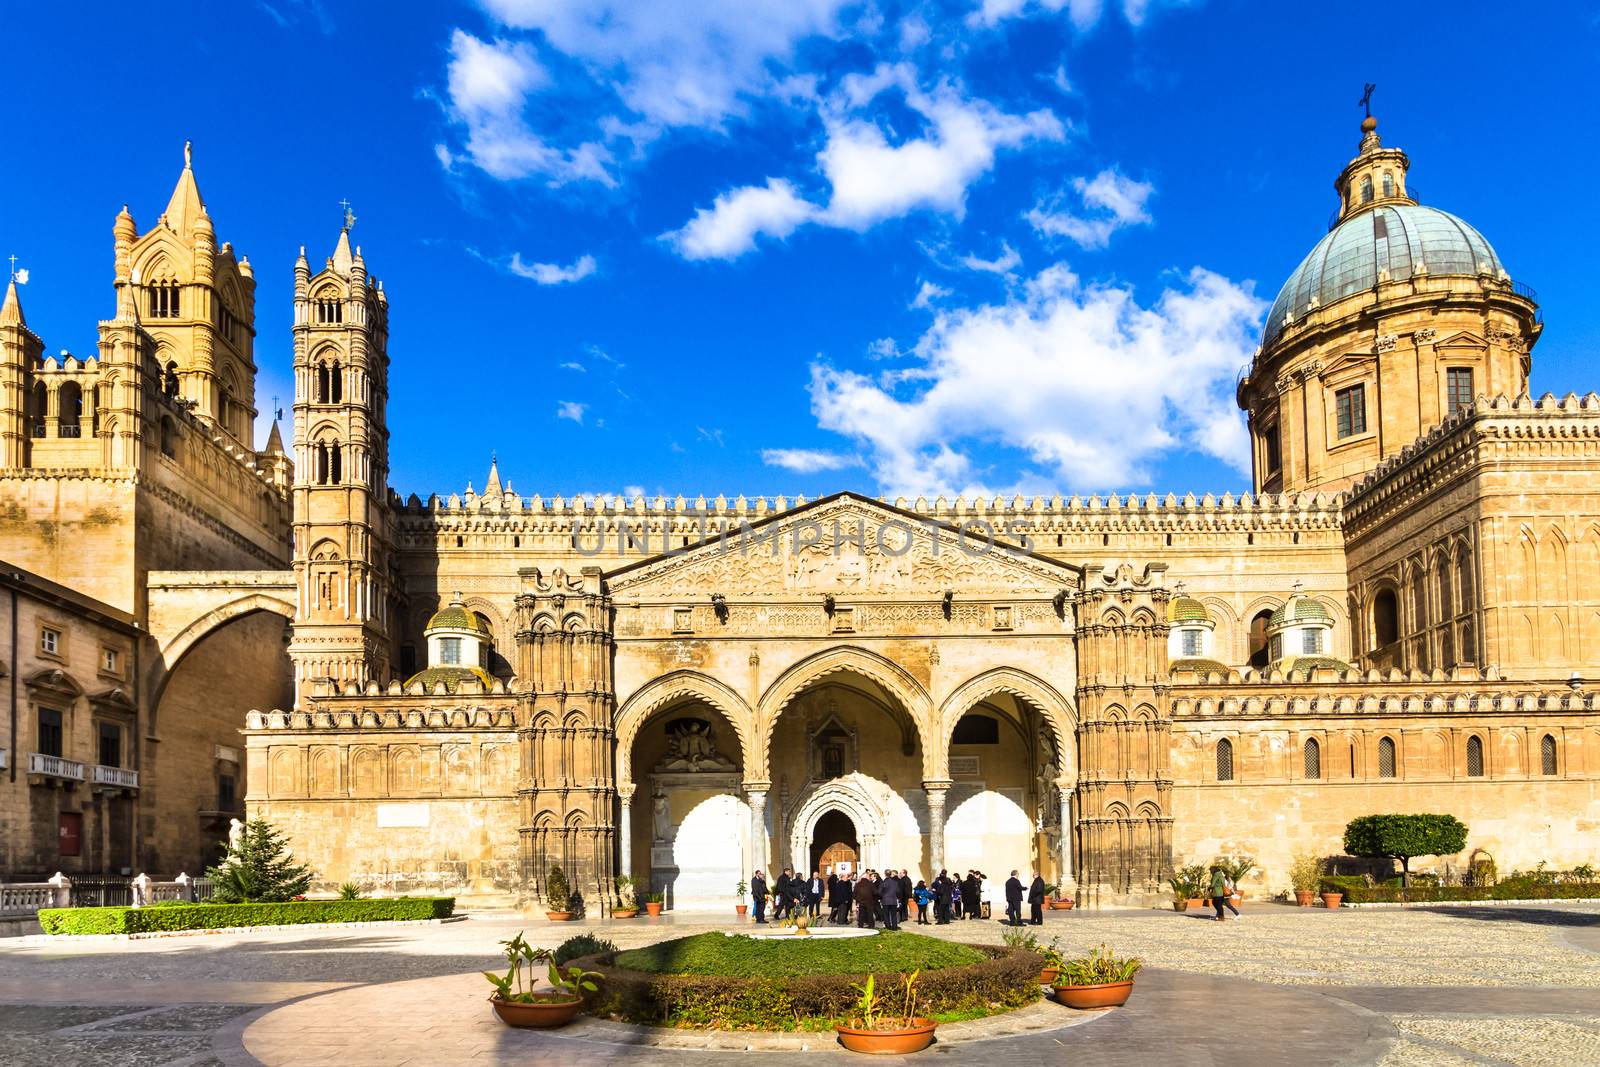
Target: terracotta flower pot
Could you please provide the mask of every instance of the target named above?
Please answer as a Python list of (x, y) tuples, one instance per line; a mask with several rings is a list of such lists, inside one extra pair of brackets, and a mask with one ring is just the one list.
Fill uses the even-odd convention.
[(555, 922), (559, 922), (570, 921), (573, 917), (574, 913), (569, 911), (548, 911), (545, 913), (548, 920)]
[(1059, 968), (1049, 967), (1047, 966), (1041, 970), (1039, 977), (1039, 985), (1052, 985), (1059, 974)]
[(1188, 906), (1197, 910), (1204, 909), (1209, 903), (1207, 899), (1203, 898), (1190, 898), (1187, 902)]
[(1050, 908), (1054, 910), (1071, 910), (1075, 905), (1075, 900), (1072, 898), (1052, 898), (1049, 902)]
[(1339, 908), (1341, 905), (1343, 894), (1339, 892), (1325, 892), (1321, 894), (1322, 904), (1327, 908)]
[(612, 918), (623, 919), (635, 917), (638, 913), (639, 908), (622, 908), (614, 909), (612, 913)]
[(903, 1054), (921, 1051), (933, 1042), (937, 1024), (929, 1019), (919, 1017), (912, 1020), (913, 1026), (903, 1029), (862, 1029), (841, 1024), (835, 1026), (840, 1042), (848, 1051), (869, 1054)]
[(1187, 911), (1190, 902), (1187, 900), (1174, 900), (1172, 903), (1174, 910), (1181, 913)]
[(581, 997), (558, 997), (550, 994), (549, 999), (528, 1002), (503, 1000), (496, 997), (489, 998), (496, 1014), (507, 1025), (524, 1028), (547, 1028), (564, 1026), (572, 1021), (580, 1011), (583, 1002)]
[(737, 915), (742, 917), (746, 915), (748, 910), (748, 906), (743, 904), (737, 904), (735, 907)]
[(650, 902), (645, 905), (648, 916), (660, 916), (663, 905), (658, 902)]
[(1302, 907), (1312, 907), (1316, 895), (1313, 891), (1307, 890), (1295, 890), (1294, 892), (1296, 903)]
[(1061, 1004), (1076, 1009), (1091, 1009), (1121, 1006), (1127, 1002), (1135, 982), (1131, 979), (1121, 982), (1079, 986), (1054, 986), (1055, 999)]

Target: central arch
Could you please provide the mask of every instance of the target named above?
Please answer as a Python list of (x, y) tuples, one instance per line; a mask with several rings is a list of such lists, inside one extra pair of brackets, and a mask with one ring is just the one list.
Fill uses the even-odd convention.
[(859, 773), (853, 773), (820, 785), (808, 795), (794, 811), (790, 822), (787, 852), (784, 863), (809, 875), (811, 844), (819, 822), (828, 812), (837, 812), (850, 820), (856, 831), (859, 848), (859, 861), (862, 868), (882, 868), (887, 862), (883, 851), (888, 830), (890, 814), (873, 794), (873, 780)]

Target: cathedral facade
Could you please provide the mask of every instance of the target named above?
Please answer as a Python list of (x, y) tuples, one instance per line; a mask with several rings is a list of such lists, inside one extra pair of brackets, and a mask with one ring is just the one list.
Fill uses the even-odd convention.
[(561, 867), (592, 912), (610, 909), (621, 874), (680, 908), (726, 908), (754, 868), (1038, 871), (1084, 903), (1152, 900), (1174, 866), (1245, 852), (1260, 863), (1246, 888), (1282, 890), (1295, 854), (1337, 855), (1346, 821), (1372, 812), (1449, 811), (1471, 827), (1468, 852), (1440, 863), (1491, 855), (1501, 868), (1587, 863), (1600, 812), (1600, 396), (1528, 397), (1531, 352), (1543, 328), (1537, 302), (1472, 226), (1411, 196), (1405, 153), (1383, 146), (1369, 118), (1356, 156), (1337, 177), (1338, 216), (1272, 305), (1259, 351), (1237, 387), (1254, 449), (1252, 493), (879, 501), (849, 493), (807, 498), (555, 498), (517, 493), (493, 465), (481, 490), (402, 499), (388, 487), (388, 298), (344, 230), (321, 269), (295, 263), (294, 443), (283, 461), (288, 566), (207, 570), (150, 625), (163, 670), (181, 638), (293, 606), (287, 644), (253, 653), (292, 662), (293, 697), (241, 713), (248, 809), (279, 824), (328, 886), (355, 880), (379, 891), (441, 891), (488, 901), (532, 903), (552, 865)]

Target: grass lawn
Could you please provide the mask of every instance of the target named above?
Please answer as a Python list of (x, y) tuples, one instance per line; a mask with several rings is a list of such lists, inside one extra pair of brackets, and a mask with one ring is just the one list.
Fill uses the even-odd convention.
[(988, 957), (973, 948), (910, 932), (884, 932), (872, 937), (805, 941), (773, 941), (714, 932), (671, 940), (618, 954), (616, 961), (618, 967), (649, 973), (773, 978), (934, 970), (980, 963)]

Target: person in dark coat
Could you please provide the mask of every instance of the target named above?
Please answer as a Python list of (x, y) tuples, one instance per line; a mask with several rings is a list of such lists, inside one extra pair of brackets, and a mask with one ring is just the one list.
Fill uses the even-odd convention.
[(1007, 923), (1014, 926), (1022, 925), (1021, 914), (1021, 906), (1024, 892), (1024, 888), (1018, 877), (1018, 872), (1013, 870), (1010, 877), (1005, 884), (1005, 894), (1007, 906)]
[(961, 889), (964, 916), (968, 919), (976, 919), (980, 917), (979, 884), (975, 873), (970, 870), (962, 883)]
[(1030, 906), (1030, 922), (1034, 925), (1043, 925), (1043, 907), (1047, 892), (1045, 883), (1041, 875), (1036, 872), (1030, 885), (1028, 893), (1028, 898)]
[(901, 885), (898, 875), (890, 870), (879, 883), (878, 890), (887, 929), (898, 930), (901, 916)]
[(812, 876), (806, 885), (806, 896), (807, 914), (814, 919), (818, 916), (820, 904), (823, 897), (824, 884), (818, 872), (814, 871)]
[(864, 874), (856, 883), (853, 894), (857, 912), (857, 926), (864, 928), (875, 928), (875, 909), (877, 905), (876, 896), (871, 879)]
[(900, 891), (900, 921), (904, 922), (909, 919), (909, 909), (912, 898), (913, 884), (907, 871), (903, 869), (898, 872)]
[(942, 868), (931, 886), (934, 893), (934, 900), (936, 923), (941, 925), (950, 923), (950, 895), (951, 881), (946, 871)]
[(795, 891), (794, 880), (791, 868), (786, 867), (778, 877), (774, 885), (775, 897), (774, 919), (781, 920), (787, 917), (791, 913)]
[(765, 909), (768, 892), (768, 885), (763, 872), (758, 869), (753, 873), (750, 884), (751, 892), (754, 904), (755, 924), (766, 924)]

